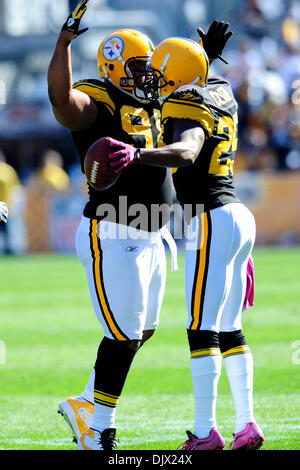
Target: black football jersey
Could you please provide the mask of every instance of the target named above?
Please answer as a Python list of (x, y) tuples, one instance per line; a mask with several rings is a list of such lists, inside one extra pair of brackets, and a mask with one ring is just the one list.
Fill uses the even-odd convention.
[(237, 147), (237, 104), (230, 85), (224, 78), (213, 77), (208, 79), (207, 84), (201, 87), (190, 85), (180, 87), (167, 98), (162, 107), (162, 128), (164, 144), (170, 144), (173, 140), (173, 132), (172, 123), (174, 119), (187, 119), (199, 122), (205, 133), (205, 142), (198, 157), (192, 166), (179, 168), (172, 174), (178, 200), (183, 204), (203, 204), (206, 209), (212, 209), (231, 202), (238, 202), (234, 189), (233, 170), (234, 160)]
[[(160, 106), (155, 103), (143, 104), (106, 81), (89, 79), (76, 82), (72, 87), (89, 95), (96, 103), (98, 111), (96, 120), (89, 128), (71, 132), (76, 147), (81, 161), (82, 172), (84, 172), (84, 158), (89, 147), (97, 140), (105, 136), (114, 138), (132, 145), (137, 148), (156, 147), (158, 143), (158, 138), (161, 132), (161, 119)], [(99, 204), (112, 204), (116, 210), (117, 222), (122, 223), (126, 221), (125, 215), (129, 224), (138, 215), (123, 214), (125, 205), (120, 203), (120, 196), (126, 196), (127, 208), (131, 207), (135, 204), (141, 204), (147, 208), (149, 216), (148, 225), (149, 232), (161, 227), (154, 227), (151, 223), (150, 217), (152, 204), (172, 204), (172, 177), (170, 169), (141, 164), (134, 164), (124, 169), (114, 185), (103, 191), (97, 191), (88, 184), (89, 200), (84, 210), (84, 216), (91, 218), (96, 218), (96, 212)], [(139, 227), (147, 230), (147, 227)]]

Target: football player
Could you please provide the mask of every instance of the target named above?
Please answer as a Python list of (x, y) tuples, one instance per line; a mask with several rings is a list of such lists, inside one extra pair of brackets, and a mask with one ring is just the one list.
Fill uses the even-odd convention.
[(0, 222), (5, 223), (7, 223), (8, 217), (8, 208), (5, 202), (0, 201)]
[(242, 330), (241, 315), (245, 299), (248, 261), (254, 244), (256, 228), (253, 215), (238, 199), (235, 192), (233, 177), (234, 160), (237, 147), (237, 105), (230, 84), (221, 77), (208, 77), (208, 58), (202, 47), (193, 41), (180, 38), (168, 38), (155, 48), (149, 69), (151, 80), (145, 82), (145, 96), (163, 100), (162, 111), (162, 120), (164, 147), (156, 149), (142, 149), (129, 159), (129, 150), (126, 144), (118, 143), (118, 148), (111, 151), (112, 165), (116, 172), (122, 172), (128, 165), (146, 163), (152, 165), (178, 168), (173, 176), (177, 197), (184, 209), (186, 204), (193, 205), (193, 216), (188, 222), (198, 241), (197, 245), (187, 244), (185, 263), (185, 283), (188, 314), (187, 328), (196, 411), (194, 432), (187, 431), (188, 440), (183, 445), (183, 450), (216, 450), (225, 448), (225, 441), (217, 429), (216, 418), (217, 389), (223, 358), (235, 405), (236, 419), (234, 439), (229, 448), (250, 450), (260, 448), (264, 441), (263, 433), (256, 424), (253, 411), (253, 365), (252, 356)]
[[(141, 165), (124, 171), (113, 187), (103, 191), (96, 191), (88, 184), (89, 196), (76, 237), (76, 249), (78, 257), (85, 268), (91, 297), (96, 315), (104, 330), (104, 337), (99, 346), (96, 361), (87, 386), (80, 397), (70, 397), (62, 401), (59, 410), (70, 425), (79, 449), (112, 450), (116, 447), (115, 413), (118, 402), (130, 367), (137, 350), (154, 332), (157, 326), (164, 290), (166, 274), (165, 252), (161, 234), (162, 220), (155, 228), (147, 216), (139, 231), (129, 225), (138, 214), (123, 213), (120, 203), (122, 197), (129, 210), (135, 205), (146, 208), (146, 213), (151, 214), (151, 204), (172, 204), (172, 185), (171, 170)], [(99, 45), (98, 60), (99, 80), (84, 79), (72, 85), (71, 42), (87, 29), (80, 29), (80, 21), (87, 7), (87, 0), (82, 0), (62, 27), (48, 71), (49, 95), (57, 121), (70, 131), (80, 157), (83, 171), (85, 154), (92, 143), (104, 136), (123, 140), (131, 146), (139, 148), (156, 146), (160, 130), (160, 105), (145, 100), (142, 88), (145, 75), (146, 63), (154, 49), (152, 42), (145, 34), (129, 29), (118, 30), (107, 36)], [(100, 210), (109, 206), (115, 209), (115, 219), (102, 221)], [(106, 237), (109, 231), (116, 237)], [(128, 229), (124, 236), (124, 224)]]

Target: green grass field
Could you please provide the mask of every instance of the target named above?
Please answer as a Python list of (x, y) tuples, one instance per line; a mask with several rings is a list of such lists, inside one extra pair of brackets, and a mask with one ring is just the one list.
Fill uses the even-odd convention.
[[(0, 449), (76, 449), (66, 424), (57, 411), (58, 402), (67, 396), (80, 394), (89, 376), (103, 332), (95, 317), (91, 305), (84, 271), (77, 259), (72, 256), (45, 256), (5, 257), (0, 258), (1, 287), (0, 304), (0, 344), (6, 347), (6, 362), (0, 366)], [(300, 338), (299, 320), (300, 316), (300, 293), (299, 282), (300, 248), (265, 249), (257, 248), (254, 253), (256, 273), (256, 288), (255, 307), (244, 313), (244, 332), (253, 354), (255, 367), (254, 384), (255, 417), (264, 431), (266, 439), (263, 450), (300, 450), (300, 352), (293, 348), (293, 343)], [(174, 450), (185, 440), (185, 429), (193, 429), (194, 404), (189, 366), (189, 354), (185, 330), (184, 269), (182, 255), (179, 260), (179, 270), (174, 273), (169, 272), (160, 325), (155, 335), (138, 353), (129, 375), (118, 407), (117, 420), (119, 450), (137, 449)], [(224, 369), (220, 380), (217, 416), (218, 426), (229, 446), (234, 428), (233, 403)]]

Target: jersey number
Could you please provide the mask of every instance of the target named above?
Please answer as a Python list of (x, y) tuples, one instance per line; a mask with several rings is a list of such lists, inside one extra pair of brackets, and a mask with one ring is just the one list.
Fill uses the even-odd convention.
[(122, 124), (122, 127), (125, 132), (133, 137), (138, 137), (143, 138), (145, 148), (152, 148), (157, 146), (157, 134), (161, 132), (160, 125), (160, 117), (161, 119), (160, 111), (156, 109), (153, 109), (153, 117), (152, 122), (148, 113), (145, 109), (141, 108), (138, 109), (134, 107), (127, 105), (123, 105), (120, 111)]
[(221, 107), (229, 103), (233, 99), (232, 97), (224, 87), (219, 87), (215, 90), (213, 90), (209, 91), (210, 96), (212, 97), (217, 105), (217, 106)]
[(237, 148), (237, 121), (238, 123), (237, 111), (232, 117), (228, 116), (223, 116), (219, 118), (217, 130), (217, 134), (222, 136), (222, 140), (215, 148), (211, 160), (209, 170), (209, 174), (221, 175), (225, 175), (233, 174), (233, 166), (234, 162), (233, 158), (229, 158), (231, 154), (235, 152)]

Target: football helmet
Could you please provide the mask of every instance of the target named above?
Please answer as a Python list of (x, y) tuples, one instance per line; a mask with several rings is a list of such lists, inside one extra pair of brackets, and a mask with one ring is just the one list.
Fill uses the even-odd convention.
[(149, 37), (143, 33), (130, 29), (121, 29), (113, 32), (104, 38), (99, 47), (97, 56), (98, 70), (101, 78), (106, 79), (122, 90), (130, 94), (134, 93), (137, 99), (145, 99), (142, 89), (144, 82), (146, 71), (146, 64), (153, 52), (154, 46)]
[(146, 79), (144, 88), (145, 94), (149, 99), (155, 99), (168, 96), (175, 90), (181, 86), (191, 84), (201, 86), (207, 82), (209, 66), (209, 61), (205, 51), (198, 43), (189, 39), (176, 37), (169, 38), (161, 42), (155, 49), (147, 67), (148, 75)]

